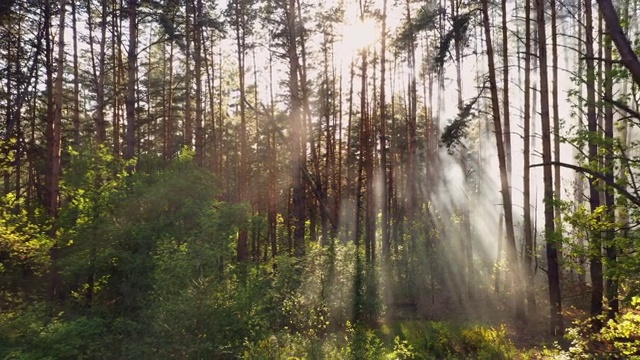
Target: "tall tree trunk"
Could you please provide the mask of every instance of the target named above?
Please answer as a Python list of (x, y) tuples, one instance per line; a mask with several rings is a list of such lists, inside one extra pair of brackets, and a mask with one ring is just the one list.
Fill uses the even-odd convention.
[[(607, 274), (606, 283), (606, 290), (608, 310), (608, 318), (613, 320), (619, 312), (618, 289), (618, 284), (617, 277), (614, 270), (617, 259), (617, 248), (615, 244), (615, 229), (611, 227), (606, 230), (604, 235), (605, 245)], [(611, 103), (605, 100), (604, 105), (604, 120), (605, 152), (604, 175), (608, 183), (614, 183), (615, 180), (614, 175), (614, 118), (613, 109)], [(613, 99), (612, 47), (610, 36), (605, 35), (604, 44), (604, 99)], [(614, 190), (606, 186), (604, 200), (607, 208), (606, 215), (607, 222), (614, 223), (616, 219), (615, 212), (615, 198)]]
[(488, 0), (482, 0), (483, 24), (487, 51), (492, 109), (493, 118), (500, 172), (501, 184), (501, 188), (507, 239), (507, 250), (509, 266), (514, 276), (512, 276), (515, 288), (516, 319), (524, 320), (526, 316), (524, 309), (524, 299), (520, 277), (520, 268), (518, 264), (518, 259), (515, 241), (512, 208), (512, 202), (506, 160), (506, 153), (503, 139), (502, 126), (500, 115), (499, 100), (496, 77), (496, 72), (494, 60), (493, 45), (491, 39), (491, 30), (488, 6)]
[[(588, 153), (589, 159), (596, 159), (598, 156), (598, 140), (595, 138), (599, 137), (598, 122), (596, 114), (595, 92), (595, 72), (593, 42), (593, 22), (592, 5), (591, 0), (584, 0), (585, 23), (586, 67), (587, 114), (589, 136)], [(592, 286), (591, 299), (591, 315), (596, 316), (602, 313), (603, 307), (602, 301), (603, 293), (602, 248), (601, 237), (600, 231), (592, 231), (590, 235), (590, 243), (589, 247), (590, 259), (590, 270)], [(594, 214), (600, 205), (599, 190), (595, 178), (589, 178), (591, 210)]]
[(97, 94), (97, 107), (96, 124), (97, 144), (102, 145), (106, 140), (105, 117), (105, 80), (106, 72), (105, 68), (106, 60), (106, 44), (107, 14), (107, 0), (100, 0), (101, 4), (100, 45), (99, 64), (96, 94)]
[(303, 124), (304, 120), (301, 113), (302, 103), (299, 80), (298, 76), (299, 72), (299, 64), (297, 47), (298, 31), (298, 24), (296, 20), (296, 0), (288, 0), (288, 6), (286, 10), (287, 24), (289, 72), (289, 87), (291, 98), (291, 134), (292, 150), (291, 154), (292, 158), (292, 182), (293, 196), (292, 213), (293, 239), (294, 254), (299, 257), (305, 255), (305, 230), (306, 210), (305, 208), (306, 200), (304, 184), (304, 158), (305, 146), (303, 146)]
[[(11, 100), (13, 75), (12, 68), (13, 61), (12, 58), (12, 47), (9, 43), (7, 47), (6, 62), (7, 65), (6, 70), (7, 87), (6, 92), (7, 93), (6, 100), (6, 125), (5, 132), (2, 139), (2, 151), (3, 161), (10, 158), (11, 149), (8, 145), (12, 135), (10, 132), (9, 126), (13, 126), (12, 111), (12, 102)], [(8, 195), (11, 191), (11, 172), (8, 166), (4, 168), (5, 164), (2, 164), (3, 168), (2, 170), (4, 182), (4, 188), (3, 195)], [(20, 58), (16, 54), (15, 58)], [(15, 65), (19, 65), (18, 61)]]
[(113, 1), (112, 26), (112, 43), (113, 89), (113, 111), (112, 128), (113, 132), (112, 136), (113, 146), (113, 154), (117, 159), (120, 155), (120, 145), (121, 135), (120, 131), (121, 113), (121, 83), (123, 75), (121, 37), (122, 31), (122, 18), (121, 14), (123, 6), (122, 1)]
[(209, 107), (211, 130), (210, 140), (211, 144), (211, 168), (214, 174), (218, 174), (217, 155), (219, 151), (217, 138), (218, 136), (218, 130), (216, 122), (215, 97), (215, 60), (214, 62), (215, 55), (213, 49), (214, 35), (210, 34), (209, 36), (209, 40), (212, 44), (210, 50), (207, 49), (207, 41), (203, 40), (204, 66), (206, 70), (207, 82), (207, 88), (209, 99)]
[[(560, 155), (560, 117), (559, 112), (558, 75), (558, 46), (557, 23), (557, 19), (556, 0), (550, 0), (551, 31), (552, 51), (552, 75), (553, 79), (551, 92), (553, 105), (553, 130), (554, 138), (553, 149), (555, 165), (553, 170), (554, 182), (554, 199), (561, 200), (561, 168), (559, 164), (561, 160)], [(562, 234), (562, 215), (558, 204), (555, 210), (556, 231)], [(562, 254), (562, 243), (557, 247), (559, 261), (561, 260)]]
[[(410, 39), (408, 43), (408, 53), (407, 57), (409, 70), (409, 120), (407, 125), (408, 129), (408, 135), (407, 139), (408, 145), (408, 154), (407, 173), (406, 177), (407, 183), (406, 201), (407, 207), (407, 215), (412, 227), (415, 216), (416, 200), (416, 185), (417, 181), (416, 177), (417, 145), (416, 136), (417, 114), (417, 94), (416, 71), (415, 44), (415, 34), (409, 34)], [(406, 0), (406, 21), (410, 24), (412, 20), (410, 4), (410, 0)]]
[(542, 136), (544, 172), (544, 197), (545, 231), (546, 250), (548, 265), (548, 274), (550, 309), (550, 331), (552, 335), (562, 334), (564, 330), (561, 308), (561, 300), (557, 243), (555, 229), (553, 184), (551, 158), (552, 149), (551, 145), (548, 78), (547, 71), (547, 55), (545, 11), (545, 0), (537, 0), (536, 6), (537, 10), (537, 16), (539, 47), (540, 81)]
[[(55, 237), (56, 231), (55, 221), (58, 217), (59, 199), (59, 184), (61, 172), (61, 124), (63, 100), (64, 48), (64, 38), (66, 7), (65, 0), (59, 0), (60, 12), (58, 38), (58, 44), (57, 71), (55, 85), (55, 108), (52, 115), (49, 119), (47, 126), (47, 142), (49, 166), (48, 167), (49, 178), (48, 187), (48, 202), (47, 207), (49, 216), (54, 222), (51, 231), (51, 235)], [(57, 244), (54, 244), (50, 252), (51, 261), (49, 291), (49, 296), (52, 301), (58, 297), (60, 278), (57, 267), (59, 249)], [(49, 20), (51, 10), (49, 1), (47, 1), (47, 9), (44, 11), (49, 12)], [(44, 25), (50, 27), (50, 23)], [(48, 43), (52, 40), (47, 39)]]
[(271, 255), (273, 259), (278, 255), (277, 236), (277, 202), (278, 198), (277, 193), (277, 178), (276, 174), (278, 158), (277, 153), (275, 114), (275, 103), (273, 85), (273, 53), (269, 51), (269, 87), (270, 105), (269, 109), (270, 119), (269, 126), (270, 128), (268, 133), (269, 139), (268, 143), (269, 165), (268, 174), (269, 178), (268, 182), (269, 186), (268, 220), (269, 227), (268, 230), (271, 249)]
[[(471, 229), (470, 207), (472, 206), (470, 197), (471, 187), (469, 183), (467, 161), (468, 163), (468, 154), (466, 149), (462, 148), (460, 152), (462, 170), (465, 181), (464, 188), (467, 200), (462, 206), (462, 215), (461, 230), (463, 235), (461, 245), (465, 263), (465, 272), (464, 279), (467, 295), (473, 297), (474, 272), (473, 261), (473, 249)], [(462, 42), (459, 36), (454, 37), (454, 51), (456, 71), (457, 101), (457, 108), (458, 112), (463, 111), (464, 105), (463, 99), (462, 64)], [(453, 17), (459, 17), (459, 10), (460, 4), (458, 0), (451, 0), (451, 9)], [(504, 96), (508, 98), (508, 85), (504, 91)], [(502, 60), (507, 64), (506, 55), (507, 51), (505, 47), (504, 51), (506, 56)], [(434, 158), (438, 155), (436, 149), (431, 156)], [(503, 40), (506, 44), (506, 32), (503, 32)], [(505, 29), (506, 29), (506, 22), (502, 22)], [(505, 73), (505, 79), (508, 79), (507, 73)], [(510, 139), (510, 135), (507, 135), (506, 139)], [(507, 65), (504, 66), (506, 71)], [(510, 160), (508, 164), (510, 167)]]
[(64, 42), (66, 7), (66, 0), (60, 0), (60, 16), (58, 38), (57, 72), (55, 88), (55, 112), (53, 122), (50, 126), (52, 135), (50, 147), (51, 174), (49, 214), (54, 219), (58, 218), (59, 196), (59, 184), (61, 172), (61, 135), (63, 96), (64, 60), (65, 55), (64, 48)]
[(383, 261), (387, 261), (390, 253), (389, 224), (389, 215), (388, 211), (389, 203), (389, 194), (387, 186), (387, 171), (388, 167), (387, 160), (387, 133), (386, 129), (387, 125), (386, 82), (386, 57), (387, 25), (387, 0), (383, 0), (383, 6), (381, 35), (380, 70), (380, 148), (381, 186), (381, 210), (382, 250)]
[(193, 31), (191, 23), (191, 0), (187, 0), (185, 3), (185, 40), (186, 45), (185, 52), (185, 91), (184, 122), (183, 145), (190, 149), (193, 149), (193, 137), (191, 107), (192, 106), (191, 99), (192, 66), (191, 63), (192, 52), (191, 48), (192, 44)]
[(137, 5), (137, 0), (128, 0), (129, 40), (129, 44), (127, 56), (128, 64), (127, 94), (126, 105), (126, 121), (125, 148), (124, 159), (129, 160), (134, 159), (136, 148), (136, 113), (135, 109), (136, 105), (136, 74), (137, 52)]
[[(575, 176), (574, 203), (574, 211), (578, 211), (583, 204), (584, 200), (584, 176), (581, 174), (576, 172)], [(578, 29), (577, 41), (578, 56), (582, 55), (584, 43), (583, 38), (583, 29), (582, 22), (583, 20), (582, 1), (578, 1), (578, 6), (576, 26)], [(578, 257), (578, 260), (580, 269), (579, 274), (579, 280), (586, 284), (586, 277), (587, 271), (586, 267), (587, 263), (584, 253), (585, 247), (585, 237), (580, 235), (577, 240), (579, 249), (583, 250), (583, 254)], [(578, 89), (578, 99), (577, 104), (579, 109), (584, 109), (583, 104), (583, 87), (581, 83)], [(583, 74), (584, 65), (580, 58), (578, 61), (578, 74)], [(578, 133), (583, 132), (583, 121), (578, 121)], [(581, 156), (583, 149), (577, 149), (576, 156)]]
[(523, 192), (524, 200), (524, 233), (525, 253), (524, 260), (526, 280), (526, 293), (529, 317), (536, 312), (533, 261), (535, 255), (535, 251), (533, 247), (533, 235), (531, 211), (530, 187), (530, 170), (531, 136), (530, 132), (531, 114), (531, 48), (531, 0), (526, 0), (525, 9), (525, 48), (524, 91), (524, 106), (523, 133), (524, 149), (523, 153), (524, 159), (524, 166), (523, 170), (524, 178)]
[(173, 69), (174, 49), (174, 42), (170, 41), (169, 47), (168, 68), (168, 92), (166, 101), (167, 115), (164, 120), (165, 121), (164, 128), (164, 152), (163, 152), (165, 160), (170, 160), (173, 155), (173, 147), (174, 121), (173, 117), (174, 111), (173, 107), (174, 95), (174, 73)]
[(195, 18), (193, 31), (194, 37), (194, 56), (195, 78), (196, 87), (195, 94), (196, 107), (195, 122), (195, 159), (197, 164), (202, 165), (204, 164), (204, 139), (203, 116), (203, 108), (204, 98), (202, 94), (202, 37), (203, 7), (202, 0), (195, 0)]
[[(246, 43), (245, 14), (244, 1), (234, 1), (234, 24), (236, 40), (236, 44), (238, 68), (238, 76), (240, 96), (240, 127), (239, 131), (240, 143), (240, 160), (238, 178), (238, 188), (239, 200), (242, 202), (248, 201), (247, 193), (248, 179), (248, 157), (246, 109), (245, 64), (245, 54), (247, 50)], [(244, 261), (248, 260), (248, 228), (240, 228), (238, 235), (238, 240), (236, 252), (238, 261)]]
[(80, 138), (80, 119), (79, 96), (79, 85), (80, 81), (79, 77), (78, 54), (78, 46), (77, 42), (78, 38), (77, 33), (77, 21), (76, 17), (77, 13), (77, 9), (76, 0), (71, 0), (72, 18), (73, 46), (73, 69), (74, 83), (73, 106), (73, 141), (75, 146), (79, 146)]
[(502, 20), (502, 44), (503, 82), (503, 91), (504, 141), (507, 171), (510, 183), (511, 182), (512, 166), (511, 141), (510, 110), (509, 81), (510, 83), (509, 72), (509, 56), (508, 58), (509, 51), (507, 19), (507, 0), (501, 0)]

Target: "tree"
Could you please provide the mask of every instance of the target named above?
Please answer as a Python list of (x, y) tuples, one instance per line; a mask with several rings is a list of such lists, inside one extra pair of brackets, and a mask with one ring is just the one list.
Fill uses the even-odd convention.
[[(249, 201), (248, 194), (249, 166), (249, 153), (247, 135), (247, 105), (245, 70), (245, 60), (246, 54), (250, 47), (247, 43), (247, 39), (252, 33), (251, 29), (253, 25), (255, 16), (252, 7), (254, 2), (245, 0), (237, 0), (229, 3), (228, 11), (231, 23), (233, 27), (236, 43), (236, 51), (238, 71), (240, 121), (239, 135), (240, 145), (240, 160), (238, 176), (238, 189), (239, 201), (244, 202)], [(244, 261), (248, 259), (248, 236), (247, 229), (245, 228), (240, 230), (238, 237), (237, 256), (239, 261)]]
[(597, 0), (600, 10), (605, 22), (612, 40), (620, 54), (622, 64), (629, 70), (635, 83), (640, 85), (640, 62), (622, 28), (620, 20), (614, 7), (611, 0)]
[[(593, 22), (592, 5), (590, 0), (585, 0), (584, 5), (585, 18), (586, 70), (587, 113), (588, 131), (588, 158), (594, 160), (598, 158), (598, 141), (599, 134), (596, 114), (595, 89), (595, 72), (593, 42)], [(602, 253), (601, 235), (596, 228), (590, 234), (590, 242), (589, 246), (590, 260), (590, 270), (592, 286), (591, 299), (591, 316), (598, 316), (602, 311), (603, 307), (602, 302), (603, 290), (602, 267)], [(589, 180), (590, 196), (589, 201), (592, 213), (595, 213), (600, 205), (600, 200), (598, 186), (595, 178), (591, 177)]]
[(551, 134), (549, 106), (549, 93), (547, 67), (547, 55), (545, 9), (544, 1), (540, 0), (536, 2), (539, 45), (540, 83), (541, 115), (542, 125), (543, 163), (548, 164), (544, 168), (544, 193), (545, 233), (546, 251), (548, 266), (547, 276), (548, 275), (550, 307), (550, 332), (554, 335), (564, 333), (564, 328), (561, 311), (561, 300), (557, 246), (558, 242), (555, 227), (553, 182), (551, 160)]
[(387, 38), (387, 0), (383, 0), (381, 35), (380, 66), (380, 98), (379, 102), (380, 114), (380, 157), (381, 179), (382, 186), (381, 189), (382, 194), (381, 215), (382, 245), (382, 251), (383, 261), (387, 261), (390, 253), (389, 215), (390, 195), (387, 184), (388, 180), (387, 142), (387, 115), (386, 92), (386, 66)]
[(124, 159), (129, 160), (134, 159), (136, 144), (136, 74), (138, 50), (137, 49), (137, 30), (138, 26), (137, 17), (137, 9), (138, 7), (137, 0), (128, 0), (129, 40), (127, 58), (127, 87), (126, 110), (126, 123), (125, 145)]
[(92, 13), (92, 1), (88, 0), (87, 5), (88, 13), (87, 13), (89, 36), (89, 44), (91, 55), (91, 59), (93, 78), (93, 84), (95, 88), (97, 97), (96, 100), (97, 105), (96, 112), (96, 141), (100, 146), (106, 141), (105, 104), (106, 50), (107, 8), (107, 0), (100, 0), (101, 9), (100, 26), (100, 35), (98, 55), (98, 64), (96, 64), (94, 45)]
[(507, 250), (509, 265), (512, 272), (515, 291), (516, 319), (525, 319), (524, 304), (524, 298), (521, 286), (520, 275), (520, 268), (518, 262), (513, 223), (512, 205), (511, 192), (509, 186), (509, 180), (506, 162), (506, 157), (500, 113), (493, 48), (491, 37), (491, 30), (488, 1), (482, 0), (482, 15), (489, 71), (489, 85), (491, 97), (492, 113), (499, 165), (500, 169), (501, 189), (507, 238)]
[(289, 90), (291, 98), (290, 111), (290, 120), (291, 133), (290, 137), (291, 147), (292, 215), (294, 254), (302, 257), (305, 253), (305, 237), (306, 204), (305, 183), (306, 141), (303, 137), (304, 120), (302, 116), (302, 100), (299, 79), (299, 56), (297, 46), (300, 28), (297, 19), (296, 0), (282, 0), (285, 19), (286, 45), (289, 69)]
[(524, 271), (526, 278), (527, 303), (529, 316), (532, 316), (536, 311), (533, 260), (535, 256), (535, 251), (533, 247), (533, 234), (531, 210), (531, 197), (530, 164), (531, 142), (531, 55), (532, 48), (531, 29), (531, 0), (527, 0), (525, 4), (525, 43), (524, 94), (523, 139), (524, 144), (523, 153), (524, 158), (523, 179), (523, 197), (524, 209), (523, 213), (524, 241), (525, 250), (524, 253)]

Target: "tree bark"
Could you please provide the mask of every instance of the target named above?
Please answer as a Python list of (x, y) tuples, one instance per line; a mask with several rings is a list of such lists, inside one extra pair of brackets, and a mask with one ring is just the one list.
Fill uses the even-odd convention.
[(130, 160), (134, 158), (136, 149), (136, 75), (137, 49), (137, 0), (128, 0), (129, 39), (129, 44), (127, 56), (128, 64), (127, 94), (126, 105), (126, 127), (125, 142), (126, 144), (124, 156), (125, 160)]
[(635, 83), (640, 87), (640, 62), (632, 47), (630, 42), (622, 28), (619, 17), (611, 0), (597, 0), (601, 12), (612, 40), (618, 50), (622, 64), (629, 70)]
[(523, 222), (524, 228), (524, 232), (525, 254), (524, 258), (526, 281), (526, 292), (528, 311), (530, 318), (536, 311), (533, 260), (535, 256), (535, 251), (533, 247), (533, 235), (531, 211), (530, 186), (530, 169), (531, 137), (530, 133), (531, 113), (531, 50), (532, 46), (531, 42), (531, 0), (527, 0), (525, 6), (525, 58), (524, 81), (524, 106), (523, 133), (524, 148), (523, 152), (524, 160), (523, 176), (524, 216)]
[(183, 146), (193, 150), (193, 134), (191, 113), (192, 111), (191, 95), (192, 83), (192, 67), (191, 63), (192, 51), (191, 49), (192, 45), (192, 33), (193, 31), (191, 23), (191, 4), (192, 0), (187, 0), (185, 3), (185, 41), (186, 45), (185, 52), (185, 92), (184, 121)]
[[(557, 19), (556, 0), (550, 0), (551, 20), (552, 61), (552, 76), (553, 80), (552, 91), (553, 131), (554, 139), (553, 146), (554, 160), (560, 162), (560, 122), (559, 105), (558, 82), (558, 46), (557, 23)], [(553, 170), (554, 182), (554, 198), (559, 201), (561, 198), (561, 167), (556, 165)], [(554, 212), (556, 224), (556, 230), (562, 232), (562, 214), (558, 203)], [(557, 249), (559, 261), (561, 261), (562, 255), (562, 243)]]
[(301, 104), (300, 87), (298, 74), (299, 70), (299, 64), (297, 47), (298, 29), (298, 25), (296, 19), (296, 0), (288, 0), (288, 6), (285, 10), (286, 14), (288, 43), (287, 48), (289, 64), (289, 87), (291, 98), (291, 112), (290, 116), (291, 126), (291, 136), (292, 150), (291, 154), (292, 178), (292, 218), (294, 255), (300, 257), (305, 254), (305, 240), (306, 200), (304, 184), (304, 150), (302, 134), (303, 130), (303, 119), (301, 115)]
[(511, 132), (510, 106), (509, 85), (510, 80), (509, 75), (509, 59), (508, 55), (509, 51), (507, 17), (507, 0), (501, 0), (502, 12), (502, 44), (503, 82), (503, 95), (504, 137), (504, 141), (506, 161), (507, 171), (509, 181), (511, 182), (512, 167)]
[[(618, 289), (618, 284), (617, 277), (612, 269), (615, 268), (617, 257), (617, 248), (615, 244), (615, 228), (608, 228), (604, 234), (606, 258), (607, 275), (606, 280), (606, 290), (608, 310), (608, 318), (613, 320), (619, 312)], [(612, 103), (604, 101), (604, 130), (605, 142), (604, 175), (607, 179), (608, 184), (615, 181), (614, 172), (614, 117)], [(605, 33), (604, 48), (604, 97), (608, 99), (613, 99), (612, 46), (610, 37)], [(605, 194), (604, 199), (606, 207), (606, 215), (607, 222), (614, 223), (616, 219), (615, 212), (615, 197), (614, 190), (610, 187), (605, 187)]]
[[(234, 25), (236, 41), (237, 58), (238, 66), (238, 77), (240, 96), (240, 126), (239, 130), (240, 150), (240, 157), (238, 177), (238, 189), (239, 201), (244, 202), (248, 201), (247, 190), (248, 182), (248, 157), (246, 107), (245, 65), (245, 53), (247, 50), (246, 43), (245, 14), (244, 1), (237, 0), (233, 2), (234, 20)], [(248, 260), (248, 231), (246, 227), (239, 229), (236, 252), (238, 261), (242, 262)]]
[(196, 109), (195, 110), (195, 160), (198, 165), (204, 165), (204, 139), (203, 116), (203, 108), (204, 98), (202, 94), (202, 35), (203, 7), (202, 0), (195, 0), (195, 18), (193, 31), (194, 39), (194, 56), (195, 78), (196, 87), (195, 92)]
[(388, 166), (387, 161), (387, 130), (387, 115), (386, 92), (386, 44), (387, 38), (386, 34), (387, 14), (387, 0), (383, 0), (383, 7), (381, 33), (380, 72), (380, 156), (381, 178), (381, 210), (382, 250), (383, 262), (388, 259), (390, 252), (389, 223), (389, 195), (387, 185), (387, 170)]
[[(589, 136), (588, 153), (589, 159), (597, 159), (598, 155), (598, 140), (595, 138), (599, 137), (598, 122), (596, 114), (595, 89), (595, 74), (593, 40), (593, 22), (592, 5), (591, 0), (584, 0), (585, 21), (586, 69), (587, 115)], [(592, 286), (591, 299), (591, 315), (596, 316), (602, 313), (603, 307), (602, 302), (603, 290), (602, 252), (601, 235), (599, 231), (593, 231), (590, 235), (590, 270)], [(600, 205), (599, 191), (596, 182), (596, 178), (589, 178), (591, 211), (595, 212)]]
[[(544, 202), (546, 252), (548, 264), (548, 276), (550, 308), (550, 334), (555, 335), (562, 334), (564, 330), (561, 308), (561, 300), (558, 255), (558, 242), (556, 238), (554, 213), (552, 168), (550, 164), (543, 167), (544, 179)], [(545, 0), (536, 0), (539, 48), (541, 116), (542, 128), (543, 162), (551, 163), (551, 135), (549, 105), (549, 95), (547, 65), (545, 6)]]
[(512, 208), (512, 202), (506, 160), (506, 155), (501, 122), (498, 91), (497, 86), (493, 47), (491, 39), (491, 30), (488, 6), (488, 0), (482, 0), (483, 23), (487, 52), (489, 73), (492, 110), (498, 157), (500, 171), (502, 199), (503, 203), (507, 240), (507, 250), (509, 265), (513, 275), (512, 276), (515, 288), (515, 296), (516, 318), (520, 320), (524, 320), (526, 316), (524, 309), (524, 298), (522, 289), (522, 285), (515, 241)]
[(77, 9), (76, 0), (71, 0), (72, 18), (73, 46), (73, 69), (74, 83), (73, 106), (73, 126), (74, 130), (73, 135), (73, 141), (75, 146), (79, 146), (80, 138), (80, 119), (79, 96), (79, 85), (80, 81), (79, 77), (78, 54), (78, 46), (77, 42), (78, 38), (77, 33), (77, 21), (76, 17), (77, 13)]

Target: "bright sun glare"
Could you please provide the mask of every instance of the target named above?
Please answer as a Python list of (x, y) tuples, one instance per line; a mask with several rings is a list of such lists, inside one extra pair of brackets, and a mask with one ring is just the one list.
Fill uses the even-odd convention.
[(369, 18), (363, 21), (357, 20), (351, 23), (345, 24), (342, 30), (342, 35), (341, 48), (353, 50), (360, 50), (373, 45), (380, 35), (378, 25), (374, 20)]

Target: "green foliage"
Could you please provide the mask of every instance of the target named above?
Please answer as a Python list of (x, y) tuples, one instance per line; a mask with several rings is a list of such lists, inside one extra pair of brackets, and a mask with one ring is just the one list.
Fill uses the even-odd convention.
[(9, 194), (0, 199), (0, 308), (12, 308), (21, 304), (27, 299), (30, 288), (41, 286), (42, 278), (49, 266), (49, 250), (52, 244), (51, 238), (47, 234), (49, 228), (47, 225), (29, 218), (22, 201), (16, 200), (14, 194)]
[(599, 330), (595, 330), (593, 324), (593, 319), (589, 319), (575, 322), (573, 327), (567, 330), (567, 337), (571, 342), (571, 346), (568, 353), (573, 359), (578, 357), (585, 358), (612, 359), (623, 358), (640, 358), (640, 298), (636, 297), (632, 301), (633, 309), (607, 321), (603, 316), (600, 320), (606, 324)]
[(13, 312), (3, 314), (0, 318), (0, 355), (5, 359), (82, 359), (107, 358), (114, 355), (106, 344), (111, 344), (116, 334), (110, 331), (107, 323), (104, 319), (83, 317), (70, 317), (62, 313), (52, 317), (48, 317), (45, 310), (42, 306), (33, 306), (25, 309), (20, 313)]
[(404, 24), (397, 36), (395, 46), (399, 49), (406, 49), (416, 41), (416, 36), (419, 32), (432, 30), (436, 28), (438, 17), (447, 11), (443, 8), (433, 6), (428, 4), (421, 7), (415, 14), (411, 22)]
[(506, 330), (503, 326), (499, 328), (494, 328), (477, 326), (469, 327), (462, 327), (442, 322), (407, 322), (383, 328), (383, 332), (391, 335), (395, 334), (405, 341), (411, 348), (413, 358), (422, 359), (465, 358), (488, 359), (513, 359), (518, 353), (517, 349), (506, 337)]
[(474, 117), (473, 109), (479, 98), (477, 97), (466, 104), (459, 112), (456, 118), (447, 125), (444, 129), (440, 139), (441, 144), (445, 146), (449, 152), (452, 153), (455, 147), (462, 145), (462, 142), (466, 137), (468, 135), (470, 123)]
[(439, 322), (404, 322), (382, 327), (381, 331), (377, 331), (348, 323), (342, 337), (331, 335), (308, 338), (296, 333), (280, 333), (247, 345), (244, 355), (245, 359), (419, 359), (458, 359), (463, 358), (486, 359), (512, 359), (518, 357), (517, 349), (506, 337), (505, 328), (461, 327)]
[(443, 73), (447, 58), (450, 54), (451, 43), (454, 42), (463, 43), (467, 37), (467, 33), (473, 13), (465, 13), (456, 16), (452, 16), (451, 22), (452, 26), (441, 38), (437, 48), (436, 54), (433, 63), (433, 70), (438, 73)]

